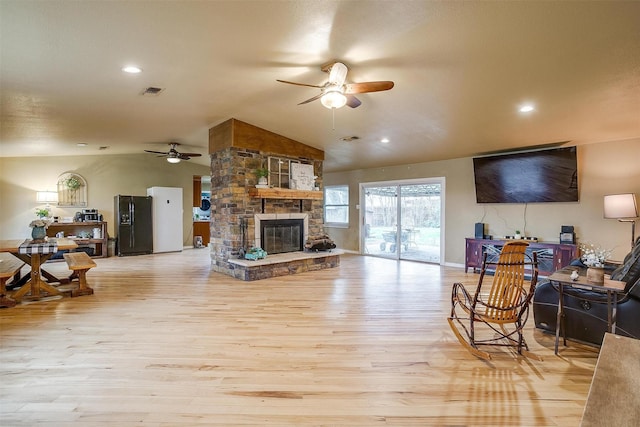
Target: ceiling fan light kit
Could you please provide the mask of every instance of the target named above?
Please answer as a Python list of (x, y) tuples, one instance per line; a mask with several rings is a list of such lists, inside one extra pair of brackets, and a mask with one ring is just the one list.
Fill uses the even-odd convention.
[(336, 90), (332, 90), (327, 92), (321, 97), (321, 101), (322, 105), (329, 109), (336, 108), (340, 108), (346, 105), (347, 100), (346, 96), (341, 93), (340, 91)]
[(167, 157), (167, 161), (170, 163), (178, 163), (182, 160), (188, 160), (192, 157), (198, 157), (202, 155), (198, 153), (182, 153), (177, 151), (176, 147), (181, 144), (174, 142), (169, 143), (170, 149), (168, 152), (163, 152), (147, 150), (143, 150), (146, 152), (161, 155), (158, 157)]

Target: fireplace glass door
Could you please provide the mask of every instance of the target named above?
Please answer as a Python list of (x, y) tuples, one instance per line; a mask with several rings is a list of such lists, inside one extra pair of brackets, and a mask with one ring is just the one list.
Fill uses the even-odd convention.
[(283, 253), (290, 252), (303, 251), (304, 220), (300, 219), (281, 219), (279, 220), (262, 220), (260, 223), (262, 248), (269, 254)]

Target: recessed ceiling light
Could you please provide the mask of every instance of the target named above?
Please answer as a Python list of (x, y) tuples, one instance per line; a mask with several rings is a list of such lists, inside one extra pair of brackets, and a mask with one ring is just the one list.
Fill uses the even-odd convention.
[(122, 71), (128, 73), (132, 74), (136, 74), (142, 72), (142, 70), (141, 68), (136, 66), (130, 65), (131, 66), (126, 66), (122, 68)]
[(525, 104), (521, 106), (520, 105), (519, 111), (523, 113), (531, 112), (535, 110), (535, 109), (534, 105), (530, 104)]
[(83, 142), (75, 144), (79, 147), (85, 147), (89, 145), (86, 143), (82, 143)]
[(382, 143), (386, 143), (385, 144), (390, 142), (389, 138), (383, 138), (379, 141)]

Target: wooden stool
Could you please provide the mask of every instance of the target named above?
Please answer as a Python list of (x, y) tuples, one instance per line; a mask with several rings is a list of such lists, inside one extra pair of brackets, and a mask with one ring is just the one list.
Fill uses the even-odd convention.
[(67, 263), (69, 269), (74, 271), (70, 277), (71, 280), (77, 278), (79, 282), (79, 288), (71, 290), (71, 296), (90, 295), (94, 293), (93, 289), (88, 286), (86, 279), (86, 272), (90, 269), (97, 266), (96, 264), (89, 256), (86, 252), (72, 252), (63, 254), (64, 258)]

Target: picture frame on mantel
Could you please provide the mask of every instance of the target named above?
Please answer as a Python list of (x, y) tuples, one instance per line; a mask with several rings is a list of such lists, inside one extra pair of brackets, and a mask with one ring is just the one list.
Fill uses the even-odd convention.
[(301, 190), (306, 190), (310, 191), (314, 189), (315, 183), (314, 169), (313, 165), (298, 163), (292, 163), (290, 173), (290, 185), (292, 189)]

